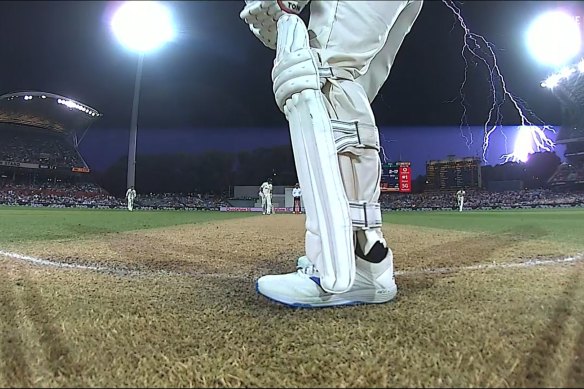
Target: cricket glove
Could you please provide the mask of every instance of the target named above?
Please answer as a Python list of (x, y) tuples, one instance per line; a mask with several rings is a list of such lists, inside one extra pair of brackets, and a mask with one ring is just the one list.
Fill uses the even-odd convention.
[(285, 13), (298, 15), (311, 0), (299, 0), (295, 1), (275, 0), (262, 1), (258, 0), (246, 0), (246, 5), (240, 14), (240, 18), (246, 22), (254, 35), (267, 47), (275, 50), (277, 41), (277, 20)]

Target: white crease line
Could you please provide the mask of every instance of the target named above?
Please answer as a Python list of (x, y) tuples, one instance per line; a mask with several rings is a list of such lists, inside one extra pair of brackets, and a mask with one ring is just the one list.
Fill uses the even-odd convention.
[(23, 255), (16, 253), (8, 252), (0, 250), (0, 255), (7, 257), (24, 261), (39, 265), (67, 268), (100, 271), (107, 271), (108, 269), (102, 267), (68, 263), (61, 262), (43, 259), (37, 258), (31, 256)]
[[(120, 275), (152, 275), (157, 274), (162, 275), (185, 276), (201, 276), (217, 278), (249, 279), (249, 276), (214, 273), (190, 272), (180, 272), (169, 270), (161, 270), (147, 271), (135, 269), (125, 269), (103, 266), (98, 266), (69, 263), (34, 257), (6, 251), (0, 250), (0, 256), (11, 258), (37, 265), (53, 267), (94, 271), (112, 273)], [(540, 266), (578, 262), (584, 259), (584, 252), (571, 257), (544, 260), (534, 259), (521, 262), (482, 264), (459, 267), (415, 270), (395, 271), (395, 276), (406, 276), (450, 273), (464, 271), (516, 268), (526, 268), (536, 266)]]
[(448, 273), (459, 271), (470, 271), (475, 270), (496, 269), (519, 268), (524, 268), (536, 266), (541, 266), (577, 262), (584, 259), (584, 253), (570, 257), (544, 260), (533, 259), (521, 262), (501, 263), (485, 264), (481, 264), (461, 267), (445, 268), (428, 269), (405, 271), (396, 271), (395, 276), (406, 275), (404, 276), (413, 275), (435, 274)]
[(155, 270), (147, 271), (136, 269), (127, 269), (104, 266), (97, 266), (63, 262), (39, 258), (6, 251), (0, 250), (0, 256), (3, 256), (36, 265), (61, 268), (84, 270), (88, 270), (109, 273), (113, 273), (119, 275), (153, 275), (157, 274), (161, 275), (184, 276), (203, 276), (215, 278), (224, 278), (245, 279), (250, 278), (245, 276), (214, 273), (192, 272), (180, 272), (169, 270)]

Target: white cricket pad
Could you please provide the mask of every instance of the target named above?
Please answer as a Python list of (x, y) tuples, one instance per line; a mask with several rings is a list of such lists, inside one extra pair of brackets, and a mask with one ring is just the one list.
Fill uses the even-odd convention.
[(351, 216), (354, 229), (360, 229), (364, 230), (374, 228), (382, 228), (382, 217), (380, 203), (368, 203), (364, 201), (349, 201)]
[(276, 59), (272, 74), (276, 102), (289, 121), (291, 140), (300, 185), (303, 189), (307, 231), (306, 240), (307, 256), (319, 270), (321, 287), (326, 291), (332, 293), (343, 293), (350, 289), (355, 279), (355, 261), (353, 228), (350, 209), (339, 168), (337, 156), (337, 150), (331, 121), (327, 112), (321, 89), (318, 64), (309, 46), (308, 34), (303, 21), (295, 15), (282, 15), (278, 21), (278, 38)]

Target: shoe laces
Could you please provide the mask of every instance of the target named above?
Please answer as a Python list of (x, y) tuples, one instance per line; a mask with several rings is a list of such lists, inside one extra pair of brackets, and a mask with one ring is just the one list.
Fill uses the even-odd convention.
[(318, 277), (318, 271), (314, 265), (310, 265), (306, 267), (297, 267), (297, 274), (307, 277), (316, 276)]

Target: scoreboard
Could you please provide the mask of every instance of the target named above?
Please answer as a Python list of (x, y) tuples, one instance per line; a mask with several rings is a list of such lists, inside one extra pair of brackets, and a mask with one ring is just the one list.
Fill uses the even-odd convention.
[(427, 188), (431, 190), (447, 190), (465, 188), (476, 188), (481, 186), (481, 173), (480, 169), (481, 161), (479, 158), (455, 158), (451, 157), (445, 160), (434, 161), (428, 161), (426, 165), (426, 176)]
[(381, 192), (404, 192), (408, 193), (411, 192), (411, 166), (410, 162), (398, 162), (394, 163), (388, 163), (382, 164), (381, 185)]

